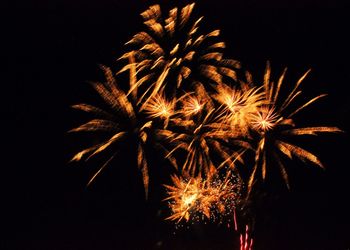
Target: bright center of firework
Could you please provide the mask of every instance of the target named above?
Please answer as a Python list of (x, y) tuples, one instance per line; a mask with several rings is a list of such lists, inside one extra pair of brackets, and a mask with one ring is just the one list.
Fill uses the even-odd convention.
[(169, 116), (169, 112), (167, 108), (167, 107), (164, 106), (160, 108), (160, 112), (161, 116), (165, 117)]
[(270, 130), (274, 127), (274, 123), (273, 123), (266, 119), (262, 119), (253, 123), (254, 127), (260, 130), (266, 131)]
[(273, 127), (273, 124), (269, 122), (266, 120), (262, 120), (260, 123), (263, 130), (267, 130)]
[(187, 207), (191, 206), (196, 199), (197, 198), (197, 194), (191, 194), (193, 195), (189, 195), (183, 196), (183, 199), (182, 200), (184, 205)]
[(194, 112), (196, 112), (196, 113), (200, 111), (202, 107), (201, 106), (199, 103), (195, 103), (193, 110), (194, 108)]
[(199, 100), (198, 100), (194, 97), (190, 97), (183, 101), (183, 114), (186, 116), (190, 116), (195, 114), (201, 111), (203, 104), (201, 104)]
[(230, 96), (226, 98), (226, 104), (229, 110), (234, 113), (234, 112), (238, 112), (242, 107), (238, 102), (235, 96)]
[(265, 107), (262, 107), (260, 112), (254, 115), (252, 120), (252, 124), (255, 129), (266, 131), (271, 130), (276, 124), (277, 118), (278, 120), (278, 116), (276, 113), (275, 114), (273, 109), (269, 109)]

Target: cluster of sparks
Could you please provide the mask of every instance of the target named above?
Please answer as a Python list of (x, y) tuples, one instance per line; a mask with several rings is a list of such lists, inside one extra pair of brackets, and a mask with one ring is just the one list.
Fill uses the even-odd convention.
[[(145, 147), (150, 145), (149, 138), (163, 150), (164, 157), (175, 167), (176, 174), (171, 177), (173, 183), (166, 185), (167, 197), (172, 214), (167, 219), (178, 222), (183, 221), (209, 219), (214, 220), (219, 215), (232, 214), (244, 190), (249, 194), (257, 180), (265, 181), (268, 167), (278, 167), (282, 177), (289, 188), (289, 182), (286, 167), (283, 163), (283, 157), (291, 159), (295, 157), (322, 167), (320, 160), (312, 153), (288, 141), (292, 136), (316, 135), (320, 133), (341, 132), (337, 127), (297, 127), (294, 117), (299, 112), (325, 95), (319, 95), (292, 111), (290, 107), (301, 94), (300, 85), (309, 72), (305, 73), (296, 83), (287, 97), (281, 96), (280, 91), (283, 86), (286, 69), (276, 82), (270, 80), (271, 70), (268, 64), (261, 84), (253, 82), (250, 74), (243, 80), (237, 78), (236, 70), (240, 68), (240, 64), (234, 60), (223, 58), (224, 42), (217, 40), (221, 31), (215, 30), (204, 35), (199, 34), (199, 25), (203, 18), (193, 19), (192, 14), (194, 3), (180, 9), (176, 8), (170, 10), (168, 16), (163, 20), (159, 5), (152, 6), (141, 14), (147, 30), (137, 33), (126, 45), (131, 49), (119, 59), (129, 61), (117, 74), (107, 67), (102, 67), (106, 78), (105, 82), (96, 82), (91, 84), (110, 108), (110, 112), (88, 104), (80, 104), (72, 107), (86, 112), (95, 114), (96, 118), (72, 130), (72, 132), (86, 131), (91, 132), (102, 131), (111, 133), (107, 139), (77, 153), (72, 160), (88, 159), (112, 147), (129, 139), (138, 146), (135, 153), (138, 167), (142, 173), (145, 190), (147, 196), (149, 180), (147, 157)], [(118, 85), (116, 77), (123, 72), (129, 72), (129, 86)], [(241, 235), (241, 250), (252, 249), (252, 241)], [(241, 164), (250, 176), (248, 180), (243, 180), (236, 164)], [(254, 166), (244, 166), (244, 159), (253, 152)], [(89, 182), (90, 184), (116, 154), (114, 154), (94, 175)], [(247, 182), (246, 188), (241, 188)]]
[(230, 172), (227, 175), (223, 181), (215, 176), (210, 178), (204, 179), (199, 176), (195, 178), (189, 178), (188, 180), (177, 176), (172, 176), (173, 186), (165, 185), (168, 192), (168, 198), (165, 200), (171, 200), (170, 205), (173, 214), (168, 219), (179, 222), (183, 219), (187, 221), (192, 220), (202, 220), (206, 219), (211, 220), (217, 220), (224, 216), (231, 216), (235, 207), (237, 199), (238, 200), (240, 185), (232, 180)]

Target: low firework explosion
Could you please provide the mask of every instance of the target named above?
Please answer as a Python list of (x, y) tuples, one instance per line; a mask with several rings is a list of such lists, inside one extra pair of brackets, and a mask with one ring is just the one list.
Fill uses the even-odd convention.
[(233, 212), (239, 200), (240, 195), (241, 183), (229, 171), (223, 181), (217, 174), (205, 179), (198, 176), (194, 178), (192, 177), (187, 178), (175, 176), (172, 176), (173, 185), (165, 185), (168, 195), (169, 205), (173, 214), (166, 219), (172, 220), (178, 223), (184, 220), (187, 222), (190, 221), (200, 221), (204, 220), (219, 221), (224, 218), (232, 217)]

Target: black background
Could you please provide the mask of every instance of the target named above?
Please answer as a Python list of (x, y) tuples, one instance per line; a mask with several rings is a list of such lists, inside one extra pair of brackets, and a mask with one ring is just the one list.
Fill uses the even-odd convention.
[[(70, 109), (70, 105), (82, 102), (96, 103), (96, 95), (85, 81), (99, 79), (98, 63), (112, 65), (123, 50), (123, 45), (131, 36), (142, 28), (142, 21), (139, 13), (153, 3), (160, 3), (165, 8), (181, 5), (187, 1), (104, 0), (98, 1), (39, 1), (13, 2), (12, 6), (4, 6), (2, 17), (2, 49), (3, 73), (1, 78), (2, 147), (1, 179), (2, 237), (1, 249), (65, 250), (89, 249), (239, 249), (237, 235), (230, 229), (213, 225), (205, 225), (177, 230), (171, 224), (162, 221), (169, 211), (158, 211), (161, 191), (151, 190), (150, 202), (144, 202), (141, 180), (130, 154), (120, 158), (101, 176), (91, 188), (84, 188), (94, 163), (80, 164), (68, 164), (69, 160), (83, 142), (66, 132), (82, 122), (85, 117)], [(333, 125), (349, 132), (349, 47), (349, 11), (341, 1), (241, 1), (205, 0), (196, 2), (195, 16), (205, 15), (203, 26), (208, 31), (218, 28), (222, 29), (222, 36), (228, 47), (226, 55), (241, 61), (257, 78), (261, 76), (267, 59), (271, 61), (275, 77), (288, 65), (290, 76), (295, 79), (308, 69), (312, 67), (312, 75), (304, 82), (306, 97), (326, 92), (330, 95), (308, 111), (305, 115), (299, 118), (302, 125)], [(254, 232), (255, 249), (332, 250), (345, 250), (350, 248), (348, 191), (349, 167), (349, 137), (347, 133), (339, 136), (326, 136), (307, 143), (320, 158), (328, 170), (322, 171), (312, 166), (303, 166), (291, 176), (292, 191), (288, 192), (283, 188), (275, 190), (273, 201), (257, 209), (258, 218)]]

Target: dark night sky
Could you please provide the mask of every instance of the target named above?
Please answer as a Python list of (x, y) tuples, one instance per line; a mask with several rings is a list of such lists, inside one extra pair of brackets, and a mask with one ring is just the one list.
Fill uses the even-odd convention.
[[(113, 65), (114, 61), (123, 52), (123, 44), (136, 32), (143, 28), (139, 13), (152, 3), (160, 3), (166, 8), (191, 1), (100, 0), (78, 1), (59, 0), (47, 1), (38, 0), (14, 3), (3, 10), (2, 48), (2, 92), (1, 104), (4, 159), (1, 165), (2, 214), (4, 218), (0, 223), (3, 227), (1, 249), (41, 250), (146, 249), (237, 249), (237, 235), (221, 227), (209, 225), (177, 231), (169, 223), (161, 222), (166, 212), (158, 213), (159, 191), (154, 190), (149, 202), (144, 202), (139, 173), (126, 156), (113, 164), (90, 189), (84, 188), (93, 164), (68, 164), (69, 159), (79, 147), (77, 138), (65, 132), (82, 122), (83, 117), (70, 109), (70, 105), (82, 102), (93, 103), (97, 97), (85, 81), (99, 79), (98, 63)], [(266, 60), (270, 60), (276, 76), (287, 65), (294, 79), (311, 67), (313, 73), (304, 83), (306, 93), (311, 96), (326, 92), (330, 95), (319, 103), (300, 121), (306, 125), (335, 125), (346, 131), (350, 129), (350, 101), (348, 89), (350, 82), (349, 65), (349, 10), (339, 1), (250, 1), (198, 0), (194, 15), (205, 16), (203, 27), (208, 31), (215, 28), (221, 29), (223, 39), (228, 45), (226, 56), (239, 60), (258, 77), (262, 75)], [(350, 250), (349, 210), (349, 162), (348, 158), (349, 134), (326, 136), (309, 143), (312, 148), (320, 157), (327, 169), (323, 171), (311, 166), (304, 166), (296, 171), (292, 177), (292, 191), (288, 193), (282, 188), (275, 190), (272, 200), (257, 210), (258, 218), (254, 234), (257, 250)]]

